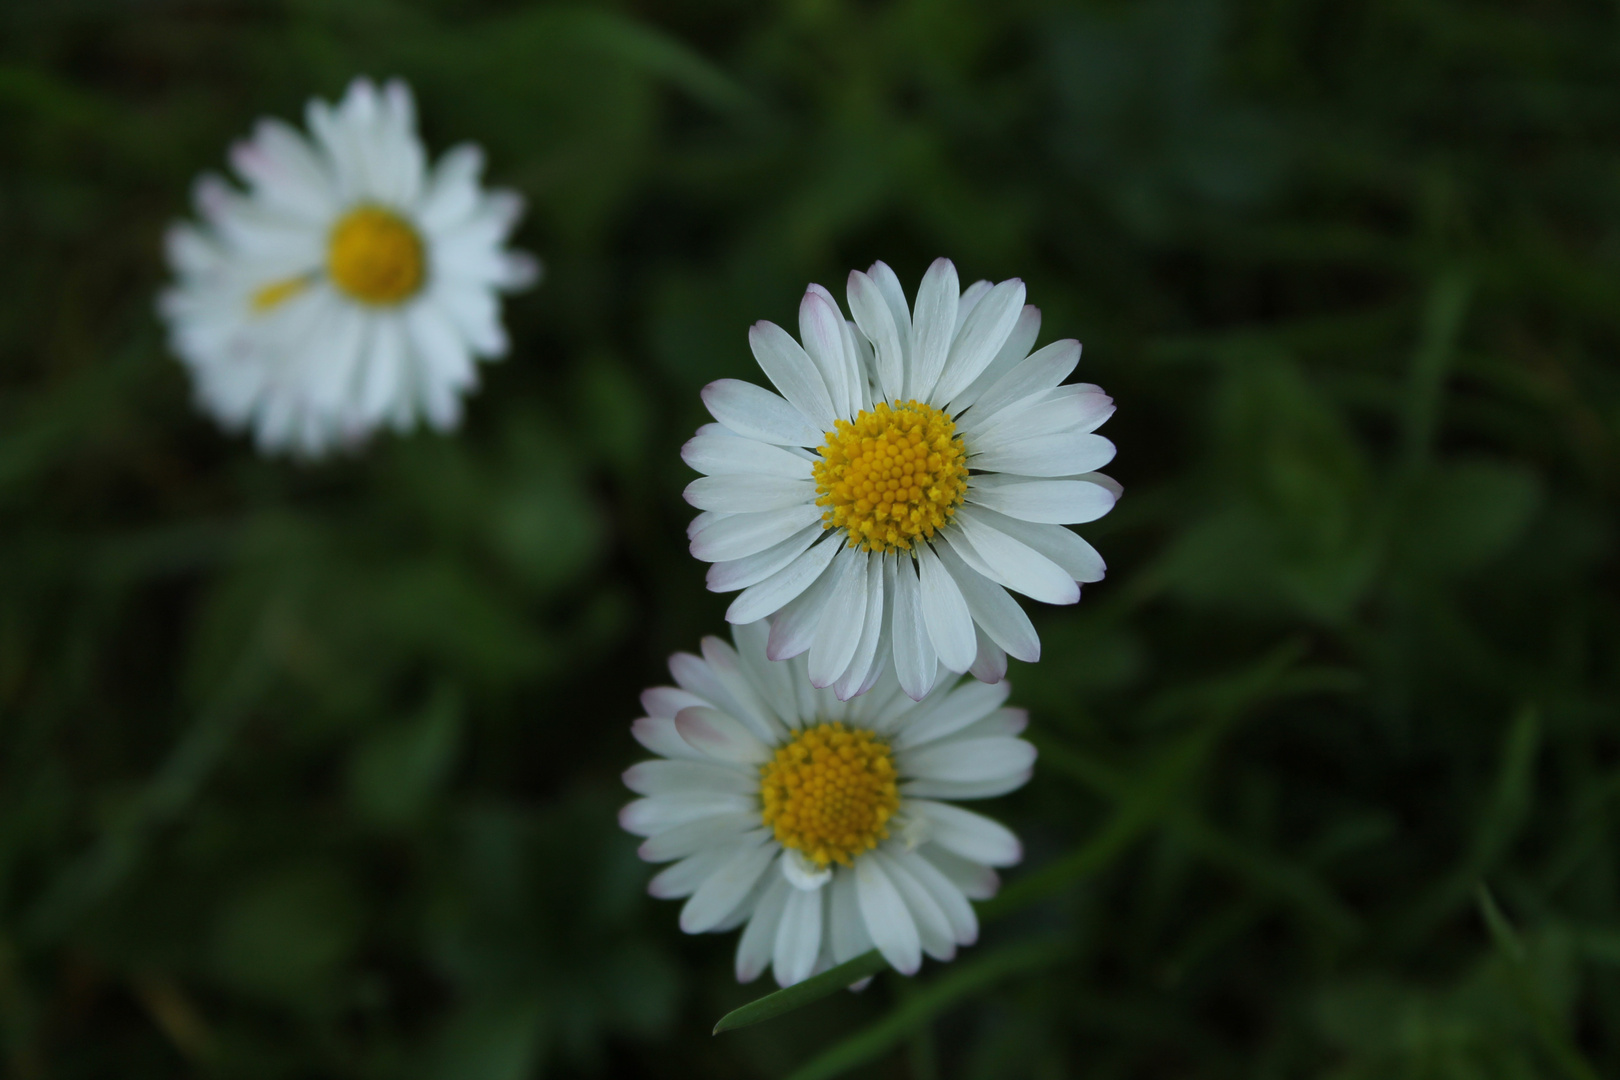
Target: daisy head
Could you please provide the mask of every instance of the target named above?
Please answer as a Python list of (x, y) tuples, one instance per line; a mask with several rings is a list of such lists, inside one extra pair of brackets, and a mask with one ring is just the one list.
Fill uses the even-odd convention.
[(1031, 353), (1041, 322), (1020, 281), (978, 282), (962, 292), (953, 263), (939, 258), (928, 270), (910, 307), (894, 273), (882, 262), (848, 276), (849, 321), (827, 289), (811, 285), (799, 307), (800, 340), (769, 321), (755, 324), (748, 335), (754, 355), (778, 393), (730, 378), (706, 386), (702, 396), (713, 418), (682, 450), (686, 462), (705, 476), (688, 485), (685, 498), (701, 511), (689, 528), (692, 555), (712, 564), (707, 580), (712, 591), (742, 590), (726, 614), (733, 624), (769, 618), (768, 655), (775, 661), (806, 654), (810, 681), (846, 700), (869, 689), (892, 664), (904, 693), (919, 701), (936, 683), (937, 667), (995, 682), (1004, 676), (1008, 654), (1028, 662), (1039, 658), (1039, 639), (1010, 590), (1056, 605), (1077, 602), (1081, 584), (1102, 579), (1105, 564), (1094, 548), (1065, 526), (1097, 519), (1113, 508), (1121, 487), (1097, 470), (1113, 459), (1113, 443), (1093, 432), (1113, 413), (1113, 400), (1094, 384), (1062, 384), (1078, 363), (1080, 343), (1060, 340)]
[(316, 456), (335, 446), (356, 444), (383, 423), (405, 431), (421, 418), (442, 431), (459, 422), (462, 396), (477, 384), (476, 361), (501, 356), (507, 348), (497, 294), (532, 284), (539, 268), (533, 258), (503, 247), (522, 210), (517, 194), (480, 188), (482, 153), (472, 145), (456, 147), (429, 169), (409, 89), (396, 79), (380, 89), (358, 78), (337, 106), (313, 99), (307, 109), (308, 135), (278, 120), (262, 119), (251, 138), (232, 147), (231, 161), (245, 191), (210, 173), (199, 180), (194, 197), (201, 222), (176, 224), (168, 235), (168, 255), (178, 281), (159, 299), (174, 349), (191, 371), (200, 405), (231, 428), (251, 428), (261, 449)]
[(648, 887), (656, 898), (686, 898), (679, 924), (688, 934), (743, 928), (736, 953), (736, 977), (749, 982), (769, 966), (784, 987), (877, 947), (894, 969), (912, 975), (925, 954), (942, 961), (977, 939), (977, 920), (969, 900), (991, 897), (1000, 883), (994, 868), (1019, 862), (1022, 847), (1010, 830), (953, 802), (994, 796), (1019, 788), (1030, 776), (1036, 750), (1018, 736), (1027, 722), (1023, 710), (1003, 708), (1008, 684), (964, 683), (944, 672), (918, 703), (902, 693), (892, 674), (880, 678), (871, 692), (849, 703), (811, 684), (803, 658), (777, 664), (765, 656), (769, 628), (762, 622), (733, 628), (736, 648), (713, 636), (702, 641), (702, 657), (677, 653), (669, 664), (677, 686), (653, 688), (641, 696), (648, 715), (633, 724), (634, 737), (658, 757), (627, 770), (624, 782), (641, 797), (625, 807), (619, 820), (628, 831), (646, 838), (639, 853), (651, 862), (673, 862)]

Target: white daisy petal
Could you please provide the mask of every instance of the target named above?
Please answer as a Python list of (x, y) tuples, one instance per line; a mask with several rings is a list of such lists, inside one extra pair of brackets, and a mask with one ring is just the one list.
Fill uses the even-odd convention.
[(735, 963), (736, 978), (741, 983), (749, 983), (758, 977), (770, 963), (774, 950), (777, 930), (789, 897), (790, 887), (781, 877), (770, 880), (739, 940)]
[(840, 548), (836, 541), (829, 540), (806, 549), (785, 566), (768, 577), (744, 589), (727, 609), (726, 617), (728, 622), (740, 624), (752, 623), (775, 613), (804, 593), (826, 572)]
[[(711, 707), (691, 706), (678, 713), (673, 722), (675, 730), (688, 746), (711, 758), (730, 763), (757, 766), (769, 758), (770, 752), (766, 744), (744, 724), (729, 714)], [(626, 784), (636, 790), (627, 778)]]
[(168, 250), (177, 280), (159, 305), (176, 349), (196, 380), (198, 401), (228, 427), (249, 425), (261, 450), (313, 456), (357, 446), (385, 424), (403, 431), (423, 421), (442, 431), (459, 423), (462, 399), (477, 385), (473, 356), (496, 356), (507, 347), (495, 290), (521, 284), (524, 255), (504, 249), (517, 200), (480, 191), (466, 151), (453, 153), (429, 183), (411, 92), (397, 79), (379, 89), (367, 79), (355, 79), (338, 106), (313, 100), (305, 112), (309, 137), (278, 121), (260, 121), (252, 137), (231, 149), (232, 162), (249, 189), (244, 195), (213, 175), (200, 178), (195, 192), (204, 227), (171, 230)]
[(925, 819), (930, 827), (929, 838), (932, 843), (960, 857), (994, 867), (1015, 865), (1022, 859), (1022, 847), (1014, 834), (1003, 826), (979, 814), (946, 803), (916, 798), (907, 804), (908, 811)]
[(983, 393), (1030, 355), (1030, 351), (1039, 334), (1041, 315), (1039, 309), (1026, 304), (1001, 350), (975, 381), (956, 396), (950, 404), (951, 411), (956, 414), (975, 404)]
[(884, 872), (901, 896), (916, 927), (921, 948), (930, 957), (943, 962), (955, 958), (956, 942), (951, 925), (944, 912), (928, 890), (883, 848), (871, 853), (871, 860), (881, 864)]
[(816, 959), (820, 952), (823, 924), (823, 889), (808, 891), (795, 888), (790, 890), (780, 922), (774, 946), (773, 970), (779, 984), (786, 987), (808, 978), (813, 971)]
[(794, 665), (775, 663), (767, 656), (769, 626), (765, 621), (743, 625), (733, 625), (732, 631), (740, 661), (747, 676), (757, 689), (761, 698), (771, 709), (780, 722), (790, 727), (797, 727), (800, 714), (794, 679)]
[(734, 855), (735, 847), (731, 845), (713, 845), (680, 860), (659, 873), (648, 884), (648, 893), (657, 899), (678, 899), (691, 896), (699, 886), (729, 861)]
[(1077, 387), (1061, 387), (1032, 396), (1037, 400), (1026, 406), (1021, 401), (1005, 407), (979, 429), (974, 436), (975, 445), (987, 453), (1008, 444), (1048, 436), (1091, 433), (1112, 415), (1115, 408), (1111, 397), (1099, 390)]
[(810, 648), (808, 668), (811, 682), (817, 688), (830, 687), (848, 666), (858, 646), (868, 608), (869, 555), (848, 551), (835, 562), (831, 572), (837, 576)]
[(1034, 550), (1058, 565), (1078, 582), (1089, 583), (1103, 580), (1106, 568), (1102, 558), (1090, 544), (1070, 530), (1056, 525), (1026, 522), (982, 508), (975, 511), (975, 515), (1001, 532)]
[(824, 431), (832, 428), (835, 415), (826, 384), (816, 366), (801, 346), (781, 326), (762, 320), (749, 329), (749, 343), (757, 362), (779, 393), (813, 424)]
[(885, 617), (884, 604), (885, 588), (883, 579), (885, 574), (884, 557), (873, 555), (867, 557), (866, 578), (861, 586), (866, 605), (860, 638), (847, 666), (834, 684), (834, 692), (840, 700), (847, 701), (862, 692), (878, 651)]
[(1005, 441), (991, 444), (977, 443), (978, 454), (970, 459), (972, 467), (980, 470), (1013, 473), (1033, 477), (1056, 477), (1099, 469), (1112, 460), (1115, 450), (1113, 444), (1105, 437), (1087, 433), (1063, 433), (1016, 439), (1009, 433)]
[(812, 503), (755, 513), (741, 513), (718, 519), (692, 539), (690, 547), (694, 557), (711, 562), (734, 560), (755, 554), (787, 539), (807, 526), (820, 520), (821, 510)]
[(895, 272), (885, 262), (877, 261), (868, 268), (867, 275), (877, 286), (889, 308), (900, 339), (903, 365), (909, 367), (913, 362), (914, 342), (912, 313), (907, 304), (903, 288)]
[(721, 379), (706, 385), (701, 395), (705, 406), (716, 421), (738, 436), (780, 446), (815, 446), (822, 442), (824, 435), (802, 412), (779, 395), (753, 384), (733, 379)]
[(920, 701), (934, 685), (938, 664), (938, 657), (924, 621), (920, 588), (915, 560), (900, 559), (897, 567), (892, 619), (894, 664), (900, 686), (911, 699)]
[(706, 583), (710, 591), (721, 592), (745, 589), (764, 581), (797, 559), (824, 531), (819, 522), (810, 525), (781, 542), (751, 556), (712, 564), (706, 574)]
[(1033, 770), (1026, 769), (981, 781), (956, 781), (924, 779), (911, 780), (901, 786), (901, 794), (907, 798), (925, 798), (961, 801), (991, 798), (1016, 790), (1029, 781)]
[(916, 550), (920, 577), (920, 604), (924, 622), (940, 662), (951, 671), (963, 672), (973, 663), (977, 650), (971, 615), (959, 588), (929, 546), (923, 545)]
[(1007, 653), (987, 635), (982, 625), (976, 625), (976, 635), (978, 646), (978, 652), (974, 663), (968, 671), (974, 678), (987, 683), (997, 683), (1005, 678), (1007, 671)]
[(739, 516), (734, 514), (726, 514), (709, 511), (696, 514), (686, 529), (688, 539), (692, 540), (720, 520)]
[(956, 521), (962, 536), (988, 565), (1000, 583), (1017, 592), (1051, 604), (1064, 605), (1077, 602), (1080, 594), (1075, 580), (1058, 565), (1035, 550), (999, 530), (990, 522), (979, 517), (972, 508), (965, 507), (958, 512)]
[(921, 942), (916, 923), (901, 894), (877, 860), (864, 857), (856, 862), (854, 868), (857, 901), (866, 930), (877, 948), (895, 969), (905, 975), (914, 975), (921, 965)]
[(758, 474), (790, 479), (807, 480), (811, 477), (811, 462), (775, 446), (750, 438), (742, 438), (731, 435), (711, 435), (699, 434), (687, 442), (681, 449), (682, 459), (693, 469), (707, 475)]
[(433, 169), (426, 186), (415, 207), (415, 216), (427, 231), (448, 230), (468, 219), (478, 207), (480, 198), (479, 181), (484, 165), (483, 151), (474, 144), (460, 144), (446, 152)]
[(979, 928), (975, 912), (962, 890), (928, 859), (917, 852), (897, 846), (887, 851), (890, 859), (901, 866), (929, 895), (946, 918), (954, 941), (959, 945), (970, 945), (976, 942)]
[(1013, 738), (984, 738), (980, 739), (948, 739), (936, 742), (902, 753), (900, 762), (905, 774), (927, 780), (939, 780), (957, 782), (976, 782), (990, 780), (1028, 770), (1035, 760), (1034, 746), (1022, 740)]
[(821, 375), (828, 394), (833, 416), (849, 418), (845, 410), (850, 397), (850, 371), (843, 344), (843, 319), (835, 304), (830, 302), (823, 291), (813, 287), (803, 296), (799, 311), (800, 334), (804, 349)]
[(682, 859), (700, 851), (737, 840), (744, 834), (757, 827), (759, 819), (757, 812), (736, 812), (705, 817), (665, 831), (645, 840), (638, 849), (638, 855), (646, 861), (659, 862)]
[[(702, 703), (718, 708), (741, 720), (748, 720), (748, 709), (743, 702), (738, 701), (713, 667), (706, 659), (689, 653), (677, 652), (670, 657), (668, 662), (671, 673), (680, 687), (700, 699)], [(761, 731), (762, 736), (769, 733)]]
[(893, 743), (897, 750), (905, 750), (951, 735), (988, 716), (1005, 702), (1010, 692), (1010, 686), (1004, 682), (993, 684), (967, 682), (940, 698), (926, 710), (919, 709), (917, 718), (907, 725)]
[(935, 844), (929, 843), (918, 848), (916, 853), (936, 869), (969, 900), (985, 900), (994, 896), (999, 890), (1000, 880), (995, 870), (981, 863), (962, 857)]
[(1069, 339), (1049, 344), (1016, 364), (975, 399), (971, 409), (959, 419), (959, 430), (965, 435), (970, 434), (996, 418), (999, 411), (1016, 402), (1030, 399), (1059, 385), (1076, 367), (1082, 353), (1079, 341)]
[(833, 880), (829, 888), (829, 919), (832, 957), (835, 963), (843, 963), (874, 948), (860, 911), (854, 872), (851, 868), (839, 867), (835, 871)]
[(873, 398), (869, 373), (875, 369), (875, 359), (870, 343), (858, 333), (854, 322), (845, 320), (841, 328), (845, 353), (850, 366), (847, 401), (843, 413), (851, 417), (857, 416)]
[[(653, 796), (715, 791), (734, 794), (746, 794), (758, 787), (755, 778), (736, 770), (708, 763), (688, 761), (655, 760), (638, 763), (623, 773), (624, 784), (637, 794)], [(975, 779), (971, 777), (940, 777), (948, 779)]]
[(1028, 711), (1021, 708), (1000, 708), (958, 733), (960, 738), (971, 738), (1001, 736), (1014, 736), (1022, 734), (1028, 727)]
[(969, 545), (944, 542), (937, 546), (939, 558), (960, 588), (976, 626), (1005, 652), (1025, 662), (1034, 663), (1040, 659), (1040, 642), (1036, 631), (1028, 616), (1003, 588), (984, 573), (973, 569), (964, 561), (960, 552), (973, 550)]
[(704, 792), (642, 798), (626, 805), (620, 812), (620, 825), (627, 831), (637, 835), (649, 837), (691, 821), (710, 816), (752, 810), (754, 805), (753, 800), (730, 794)]
[(769, 475), (725, 475), (702, 477), (689, 483), (684, 492), (685, 501), (698, 509), (732, 513), (759, 512), (794, 507), (814, 502), (815, 484), (808, 479), (791, 479)]
[(632, 736), (645, 748), (663, 757), (681, 760), (703, 760), (705, 755), (691, 748), (680, 735), (671, 716), (649, 716), (640, 718), (632, 723)]
[(761, 830), (747, 837), (732, 856), (697, 887), (683, 908), (680, 917), (681, 930), (690, 934), (706, 932), (720, 924), (747, 895), (777, 855), (779, 849), (772, 843), (765, 843), (768, 833)]
[(705, 706), (713, 704), (708, 700), (685, 689), (665, 686), (649, 688), (641, 693), (640, 700), (649, 717), (673, 720), (680, 710), (694, 705)]
[(960, 336), (967, 319), (977, 305), (993, 288), (993, 282), (983, 279), (974, 282), (962, 291), (958, 306), (953, 335)]
[[(865, 635), (857, 654), (857, 662), (866, 668), (866, 675), (847, 700), (854, 699), (864, 700), (882, 683), (885, 687), (884, 696), (891, 696), (898, 688), (888, 661), (893, 654), (892, 627), (892, 612), (887, 610), (888, 598), (894, 597), (898, 558), (893, 555), (881, 556), (883, 575), (875, 587), (882, 591), (877, 600), (882, 607), (877, 618), (878, 633), (868, 656)], [(872, 618), (869, 614), (869, 626)]]
[(263, 119), (258, 122), (252, 139), (232, 146), (230, 154), (232, 165), (266, 206), (320, 226), (330, 221), (340, 208), (330, 172), (318, 158), (307, 140), (289, 125), (279, 120)]
[(857, 325), (875, 349), (875, 373), (884, 398), (891, 401), (901, 399), (904, 386), (904, 352), (893, 312), (878, 285), (869, 276), (858, 271), (851, 271), (848, 281), (847, 295), (851, 311)]
[(1116, 494), (1101, 484), (1071, 480), (1012, 480), (998, 476), (993, 479), (1000, 482), (971, 484), (967, 501), (1022, 520), (1055, 524), (1075, 524), (1093, 521), (1107, 514), (1117, 502)]
[(1116, 500), (1123, 497), (1123, 485), (1113, 478), (1102, 473), (1093, 471), (1064, 478), (1097, 484), (1104, 487), (1112, 493)]
[(708, 669), (723, 689), (723, 703), (732, 715), (750, 727), (760, 737), (768, 740), (780, 737), (783, 733), (780, 721), (744, 668), (741, 658), (731, 645), (718, 637), (710, 635), (703, 638), (701, 643), (704, 660)]
[(960, 293), (956, 269), (949, 259), (935, 259), (919, 286), (913, 318), (914, 353), (904, 394), (906, 398), (931, 401), (948, 356), (955, 329), (955, 322)]
[(932, 391), (930, 401), (943, 407), (974, 382), (1000, 351), (1014, 327), (1024, 306), (1025, 287), (1022, 281), (1011, 279), (989, 289), (981, 301), (973, 307), (952, 344), (939, 383)]
[[(795, 599), (787, 604), (771, 618), (766, 655), (774, 662), (800, 656), (811, 647), (829, 598), (840, 577), (838, 573), (830, 571), (823, 573)], [(803, 683), (808, 693), (809, 684), (807, 675)], [(833, 565), (838, 565), (840, 561), (835, 554)]]

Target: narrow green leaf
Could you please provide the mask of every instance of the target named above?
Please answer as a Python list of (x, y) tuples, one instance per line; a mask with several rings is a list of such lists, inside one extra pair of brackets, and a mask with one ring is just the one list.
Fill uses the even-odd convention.
[(1421, 338), (1413, 359), (1410, 375), (1403, 434), (1408, 467), (1414, 469), (1424, 465), (1431, 454), (1440, 415), (1445, 380), (1467, 312), (1472, 291), (1471, 281), (1463, 272), (1453, 269), (1440, 277), (1434, 284), (1426, 305)]
[(1523, 942), (1483, 881), (1477, 887), (1477, 898), (1480, 911), (1492, 939), (1507, 964), (1510, 983), (1531, 1020), (1545, 1052), (1571, 1080), (1598, 1080), (1598, 1074), (1570, 1039), (1564, 1023), (1551, 1009), (1536, 983), (1529, 968), (1527, 951)]
[(875, 974), (888, 966), (881, 954), (874, 949), (809, 979), (758, 999), (723, 1016), (712, 1030), (714, 1034), (747, 1026), (767, 1020), (801, 1007)]
[(1043, 937), (1010, 945), (960, 965), (918, 991), (881, 1020), (846, 1038), (790, 1075), (789, 1080), (830, 1080), (880, 1055), (944, 1011), (1008, 975), (1053, 965), (1067, 958), (1069, 946), (1059, 938)]

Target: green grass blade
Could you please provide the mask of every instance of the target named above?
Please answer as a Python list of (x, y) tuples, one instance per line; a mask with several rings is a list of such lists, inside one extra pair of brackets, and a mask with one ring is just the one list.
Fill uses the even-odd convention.
[(802, 1007), (883, 970), (887, 965), (881, 954), (874, 949), (811, 978), (758, 999), (723, 1016), (712, 1030), (715, 1034), (756, 1024)]
[(1067, 958), (1067, 946), (1054, 938), (1044, 937), (1007, 946), (962, 964), (920, 990), (884, 1018), (843, 1040), (790, 1075), (789, 1080), (829, 1080), (881, 1055), (937, 1015), (1006, 976), (1055, 964)]
[(1563, 1022), (1551, 1009), (1536, 983), (1529, 968), (1527, 951), (1523, 942), (1487, 887), (1482, 882), (1476, 891), (1479, 909), (1492, 939), (1507, 965), (1510, 982), (1523, 1007), (1530, 1017), (1544, 1050), (1557, 1064), (1561, 1072), (1572, 1080), (1598, 1080), (1598, 1074), (1570, 1039)]

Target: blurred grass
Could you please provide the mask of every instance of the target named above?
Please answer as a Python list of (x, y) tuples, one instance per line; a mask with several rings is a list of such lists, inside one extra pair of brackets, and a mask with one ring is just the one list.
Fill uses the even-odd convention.
[[(155, 0), (141, 5), (83, 1), (0, 8), (0, 798), (0, 1040), (18, 1080), (166, 1076), (422, 1078), (851, 1076), (1484, 1080), (1620, 1074), (1620, 625), (1614, 553), (1620, 419), (1620, 15), (1587, 0), (1188, 0), (601, 3)], [(1028, 840), (979, 945), (948, 966), (711, 1040), (712, 1019), (764, 991), (731, 982), (732, 937), (684, 939), (613, 820), (639, 688), (663, 680), (662, 657), (720, 626), (724, 607), (685, 552), (678, 445), (702, 419), (696, 390), (711, 378), (753, 374), (743, 331), (758, 317), (789, 323), (801, 289), (883, 257), (910, 283), (940, 253), (973, 277), (1025, 277), (1051, 338), (1084, 340), (1083, 377), (1114, 393), (1124, 502), (1088, 532), (1112, 571), (1076, 609), (1037, 611), (1046, 660), (1011, 674), (1044, 756), (1034, 784), (991, 807)], [(265, 461), (197, 416), (152, 315), (164, 223), (186, 211), (188, 185), (262, 114), (291, 117), (359, 72), (412, 79), (434, 149), (473, 139), (532, 207), (520, 241), (547, 260), (546, 284), (508, 306), (515, 355), (489, 370), (461, 435), (379, 439), (364, 456), (309, 468)], [(1028, 950), (1052, 962), (976, 978)]]

